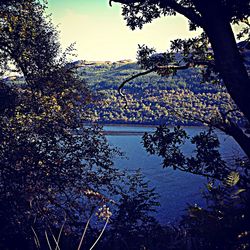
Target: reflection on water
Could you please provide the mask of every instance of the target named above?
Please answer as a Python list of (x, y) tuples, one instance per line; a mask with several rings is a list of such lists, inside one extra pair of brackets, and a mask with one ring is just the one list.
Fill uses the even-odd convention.
[[(202, 206), (205, 205), (201, 192), (206, 182), (205, 178), (169, 168), (163, 169), (161, 165), (161, 158), (156, 156), (150, 155), (144, 150), (142, 142), (142, 134), (145, 132), (154, 132), (154, 127), (114, 126), (105, 126), (104, 130), (108, 132), (107, 138), (111, 145), (118, 147), (126, 154), (126, 158), (119, 158), (115, 159), (115, 165), (122, 169), (127, 169), (130, 171), (140, 168), (145, 176), (160, 195), (160, 201), (161, 205), (157, 212), (157, 218), (163, 223), (167, 223), (171, 221), (176, 220), (184, 213), (187, 203), (193, 204), (196, 203)], [(226, 159), (230, 159), (241, 151), (239, 147), (232, 138), (218, 131), (217, 133), (222, 145), (221, 152)], [(205, 129), (200, 127), (189, 127), (185, 129), (190, 136), (194, 135)], [(194, 148), (190, 143), (186, 143), (183, 149), (186, 154), (191, 154)]]

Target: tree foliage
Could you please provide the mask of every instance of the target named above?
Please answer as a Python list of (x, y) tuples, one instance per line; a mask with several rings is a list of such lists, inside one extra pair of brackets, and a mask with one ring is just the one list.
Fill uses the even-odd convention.
[(181, 226), (186, 232), (187, 241), (192, 248), (201, 249), (245, 249), (249, 248), (249, 203), (247, 202), (249, 198), (249, 192), (239, 184), (239, 176), (234, 172), (229, 174), (224, 183), (217, 184), (212, 182), (208, 183), (206, 191), (203, 194), (207, 203), (207, 207), (202, 207), (196, 204), (195, 206), (189, 205), (187, 213), (183, 218), (180, 224)]
[[(58, 35), (49, 18), (45, 16), (46, 2), (29, 0), (27, 1), (0, 1), (0, 30), (1, 83), (0, 90), (1, 97), (0, 130), (1, 145), (0, 150), (0, 225), (0, 249), (32, 249), (39, 247), (46, 249), (49, 243), (57, 248), (53, 237), (61, 231), (65, 244), (61, 247), (66, 249), (70, 241), (73, 247), (77, 246), (84, 228), (89, 221), (91, 226), (88, 230), (88, 238), (84, 243), (91, 246), (91, 242), (98, 233), (101, 224), (98, 218), (107, 220), (115, 210), (119, 214), (119, 207), (126, 206), (125, 201), (121, 198), (125, 195), (120, 186), (125, 182), (128, 196), (130, 191), (144, 193), (146, 201), (139, 200), (136, 204), (137, 195), (130, 198), (136, 209), (134, 225), (139, 219), (143, 223), (152, 217), (146, 215), (146, 211), (157, 205), (156, 201), (157, 197), (153, 190), (149, 189), (139, 174), (128, 177), (113, 166), (112, 158), (118, 150), (110, 148), (99, 126), (93, 124), (93, 115), (89, 107), (91, 100), (91, 94), (85, 81), (81, 80), (73, 69), (67, 58), (68, 54), (72, 51), (72, 46), (65, 53), (61, 53), (58, 39)], [(8, 82), (2, 77), (14, 70), (21, 75), (24, 80), (20, 82)]]
[[(246, 154), (249, 161), (250, 153), (250, 140), (244, 128), (238, 126), (232, 119), (236, 110), (230, 103), (235, 103), (237, 108), (246, 117), (246, 126), (249, 127), (250, 117), (249, 105), (250, 95), (249, 62), (247, 58), (249, 54), (249, 24), (250, 4), (249, 0), (244, 1), (232, 0), (213, 0), (209, 1), (189, 0), (150, 0), (146, 1), (134, 0), (114, 0), (109, 3), (117, 2), (122, 4), (122, 15), (131, 29), (142, 28), (144, 24), (151, 22), (156, 18), (163, 16), (181, 14), (189, 20), (189, 27), (191, 31), (201, 27), (204, 31), (197, 37), (190, 39), (178, 39), (172, 41), (170, 50), (163, 53), (158, 53), (154, 50), (144, 45), (139, 47), (138, 56), (138, 64), (145, 70), (144, 75), (153, 72), (169, 77), (189, 68), (199, 68), (204, 82), (224, 85), (232, 100), (224, 105), (224, 110), (219, 108), (220, 112), (215, 112), (210, 120), (204, 119), (202, 112), (200, 117), (192, 117), (212, 127), (218, 128), (230, 135), (237, 141)], [(191, 143), (197, 146), (192, 156), (185, 156), (181, 146), (187, 138), (186, 132), (177, 127), (172, 131), (162, 125), (152, 134), (145, 134), (144, 139), (144, 145), (149, 153), (156, 154), (163, 157), (163, 167), (171, 166), (180, 170), (203, 175), (216, 179), (224, 180), (226, 184), (218, 187), (208, 184), (209, 189), (207, 197), (208, 204), (206, 208), (202, 208), (198, 205), (191, 206), (186, 217), (183, 222), (186, 238), (187, 247), (191, 249), (245, 249), (249, 247), (249, 171), (249, 164), (229, 165), (221, 159), (218, 149), (219, 145), (218, 140), (210, 130), (191, 138)], [(241, 30), (236, 36), (244, 41), (237, 45), (231, 25), (239, 25)], [(123, 82), (120, 86), (120, 91), (129, 80), (134, 80), (140, 73)], [(182, 113), (176, 109), (182, 116), (191, 118), (192, 114)]]
[[(60, 46), (57, 37), (57, 33), (51, 22), (48, 18), (45, 19), (44, 11), (46, 7), (46, 3), (42, 1), (11, 1), (1, 2), (0, 8), (1, 16), (1, 24), (0, 43), (1, 51), (2, 75), (6, 70), (14, 68), (16, 70), (21, 71), (26, 79), (27, 84), (31, 84), (35, 85), (36, 77), (41, 81), (42, 76), (46, 76), (55, 67), (59, 52), (60, 52)], [(37, 83), (37, 86), (41, 86), (42, 84)]]
[[(144, 46), (140, 47), (138, 54), (138, 62), (142, 67), (150, 72), (154, 71), (161, 75), (169, 76), (175, 74), (180, 70), (184, 70), (191, 67), (197, 67), (202, 68), (204, 81), (213, 82), (219, 82), (224, 84), (233, 101), (249, 122), (250, 116), (248, 107), (250, 96), (250, 84), (247, 69), (247, 65), (244, 65), (244, 53), (247, 53), (247, 46), (238, 48), (232, 31), (231, 24), (241, 25), (242, 28), (238, 35), (239, 38), (249, 39), (249, 23), (248, 19), (250, 6), (249, 1), (239, 1), (235, 0), (227, 1), (198, 1), (194, 0), (186, 1), (172, 0), (168, 1), (154, 0), (145, 1), (125, 0), (116, 0), (109, 3), (118, 2), (122, 4), (124, 18), (127, 22), (127, 25), (133, 29), (140, 28), (145, 24), (163, 15), (175, 15), (178, 13), (185, 16), (190, 22), (190, 31), (200, 26), (204, 32), (198, 37), (191, 39), (178, 39), (172, 42), (170, 50), (165, 53), (157, 54), (154, 50)], [(220, 127), (225, 132), (234, 137), (249, 157), (249, 139), (244, 130), (236, 126), (234, 122), (227, 115), (232, 111), (229, 107), (228, 112), (220, 114), (224, 117)], [(212, 123), (208, 125), (218, 127), (217, 123)]]
[[(165, 126), (159, 126), (154, 134), (150, 134), (146, 133), (143, 137), (144, 146), (149, 154), (157, 154), (163, 158), (163, 167), (173, 167), (173, 169), (177, 169), (195, 174), (202, 175), (206, 177), (211, 178), (222, 180), (228, 174), (230, 170), (226, 168), (226, 163), (221, 157), (220, 153), (218, 149), (220, 145), (219, 141), (216, 135), (210, 130), (201, 133), (197, 135), (190, 139), (186, 133), (183, 129), (179, 127), (175, 127), (173, 131)], [(195, 145), (194, 154), (188, 157), (186, 156), (181, 147), (185, 143), (188, 138), (191, 143)]]

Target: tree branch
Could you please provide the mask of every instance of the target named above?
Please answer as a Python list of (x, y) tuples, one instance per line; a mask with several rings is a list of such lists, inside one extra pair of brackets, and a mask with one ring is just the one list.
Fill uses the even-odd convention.
[(109, 0), (109, 4), (112, 8), (112, 2), (115, 2), (123, 4), (129, 4), (142, 2), (139, 0)]
[[(199, 26), (203, 26), (202, 18), (195, 12), (193, 8), (190, 8), (184, 7), (180, 4), (173, 0), (161, 0), (160, 3), (160, 7), (163, 8), (170, 8), (182, 15), (183, 15), (191, 21)], [(144, 3), (142, 2), (144, 1), (134, 0), (109, 0), (109, 5), (112, 6), (112, 2), (115, 2), (123, 4)], [(155, 4), (153, 0), (152, 4)]]
[(122, 93), (122, 89), (126, 83), (136, 78), (141, 76), (146, 75), (148, 74), (156, 71), (156, 68), (155, 67), (147, 71), (139, 73), (133, 76), (121, 83), (121, 84), (118, 88), (118, 92), (120, 96), (124, 99), (125, 103), (124, 109), (125, 108), (126, 108), (128, 104), (126, 96)]
[[(195, 61), (191, 63), (187, 63), (184, 65), (157, 65), (149, 70), (136, 74), (122, 82), (118, 88), (118, 92), (120, 96), (124, 99), (125, 103), (125, 105), (124, 107), (126, 108), (128, 103), (126, 97), (122, 92), (122, 89), (125, 85), (127, 83), (138, 77), (149, 74), (153, 72), (157, 72), (161, 74), (162, 75), (164, 75), (164, 73), (160, 71), (165, 70), (184, 70), (194, 66), (203, 65), (207, 66), (214, 65), (210, 62), (204, 61)], [(165, 72), (165, 76), (167, 76), (171, 73), (169, 72)]]
[(146, 75), (153, 72), (157, 72), (157, 71), (162, 69), (175, 70), (182, 70), (187, 69), (189, 68), (191, 64), (189, 63), (187, 63), (187, 64), (179, 66), (180, 65), (158, 65), (152, 68), (151, 69), (144, 72), (139, 73), (127, 79), (119, 86), (118, 91), (119, 91), (123, 88), (125, 84), (134, 79), (141, 76)]
[[(230, 110), (228, 111), (224, 114), (220, 113), (224, 122), (218, 123), (216, 123), (212, 121), (206, 120), (196, 117), (194, 117), (189, 114), (188, 115), (183, 112), (179, 112), (179, 111), (173, 108), (172, 107), (172, 111), (176, 115), (177, 115), (181, 118), (183, 118), (189, 120), (201, 122), (203, 124), (220, 130), (226, 134), (233, 137), (237, 143), (241, 146), (242, 149), (249, 158), (250, 156), (250, 148), (249, 150), (250, 137), (247, 136), (240, 127), (233, 122), (228, 118), (226, 117), (232, 112), (237, 111), (237, 109)], [(225, 121), (227, 118), (228, 122)], [(168, 110), (168, 111), (172, 112), (170, 110)]]
[(190, 8), (184, 7), (180, 4), (173, 0), (161, 0), (160, 5), (162, 8), (166, 8), (169, 7), (180, 14), (185, 16), (187, 18), (192, 22), (196, 24), (201, 27), (203, 26), (203, 22), (201, 17), (195, 12), (193, 8)]
[(202, 176), (208, 178), (217, 180), (221, 181), (225, 180), (223, 178), (218, 176), (218, 177), (211, 174), (212, 175), (204, 173), (203, 172), (188, 170), (188, 166), (186, 169), (185, 167), (183, 168), (177, 166), (176, 168), (181, 171), (184, 172), (186, 172), (187, 174), (187, 172), (192, 174)]

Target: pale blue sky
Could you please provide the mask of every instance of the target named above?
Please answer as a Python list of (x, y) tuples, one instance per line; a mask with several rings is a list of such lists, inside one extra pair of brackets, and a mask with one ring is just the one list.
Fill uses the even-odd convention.
[(165, 51), (169, 48), (170, 40), (178, 38), (186, 38), (191, 36), (195, 36), (198, 32), (190, 32), (188, 29), (188, 22), (183, 16), (171, 17), (165, 17), (155, 20), (150, 24), (145, 25), (142, 30), (133, 31), (128, 28), (121, 14), (121, 6), (118, 4), (113, 4), (113, 7), (109, 7), (108, 0), (49, 0), (49, 10), (52, 14), (53, 21), (55, 25), (59, 25), (60, 34), (60, 38), (63, 48), (65, 48), (75, 41), (78, 55), (78, 59), (89, 60), (109, 60), (114, 61), (122, 59), (131, 59), (135, 60), (138, 44), (146, 44), (157, 49), (160, 52)]

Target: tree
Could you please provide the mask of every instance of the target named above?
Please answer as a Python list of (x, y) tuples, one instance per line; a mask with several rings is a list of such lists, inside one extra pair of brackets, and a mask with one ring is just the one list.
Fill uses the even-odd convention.
[[(32, 88), (43, 88), (43, 81), (48, 81), (48, 77), (58, 68), (66, 66), (65, 55), (58, 56), (62, 53), (58, 39), (58, 33), (55, 29), (49, 17), (45, 15), (46, 1), (36, 1), (32, 0), (24, 1), (7, 0), (0, 3), (0, 50), (1, 68), (0, 75), (7, 74), (12, 72), (21, 74), (25, 80), (25, 84), (29, 85)], [(67, 54), (70, 51), (66, 51)]]
[(93, 126), (86, 127), (83, 122), (87, 121), (91, 114), (86, 107), (90, 99), (90, 93), (85, 82), (79, 80), (73, 72), (67, 66), (66, 54), (60, 55), (60, 48), (57, 38), (57, 32), (52, 25), (50, 20), (45, 16), (44, 11), (46, 7), (45, 3), (30, 0), (26, 1), (5, 1), (0, 3), (1, 19), (0, 47), (1, 67), (1, 74), (6, 75), (13, 69), (23, 76), (23, 81), (9, 83), (1, 79), (2, 110), (0, 116), (0, 136), (1, 140), (0, 155), (0, 193), (1, 207), (0, 211), (1, 231), (0, 244), (1, 248), (16, 248), (24, 243), (29, 245), (33, 241), (32, 228), (40, 235), (41, 230), (58, 229), (65, 219), (65, 231), (72, 232), (73, 226), (77, 227), (82, 219), (86, 219), (91, 210), (101, 199), (96, 203), (89, 201), (88, 190), (95, 191), (102, 189), (101, 181), (107, 189), (111, 180), (114, 181), (117, 172), (112, 166), (111, 156), (112, 152), (99, 129)]
[[(203, 116), (194, 116), (190, 114), (184, 114), (177, 110), (181, 118), (194, 119), (210, 126), (209, 130), (191, 138), (191, 143), (195, 144), (196, 148), (193, 155), (185, 156), (181, 147), (188, 137), (184, 130), (176, 126), (173, 131), (165, 126), (161, 126), (152, 134), (144, 134), (144, 146), (149, 153), (156, 154), (163, 157), (163, 166), (181, 170), (208, 177), (208, 191), (204, 194), (207, 201), (207, 207), (189, 206), (188, 212), (180, 225), (184, 227), (187, 246), (197, 249), (231, 248), (243, 249), (249, 247), (249, 175), (250, 139), (246, 131), (232, 120), (238, 109), (242, 112), (246, 120), (246, 125), (249, 126), (250, 118), (249, 104), (250, 93), (249, 65), (245, 56), (249, 56), (250, 26), (249, 20), (250, 10), (250, 1), (224, 0), (213, 0), (209, 1), (203, 0), (150, 0), (146, 1), (134, 0), (114, 0), (109, 3), (118, 2), (123, 4), (123, 15), (128, 25), (133, 29), (137, 27), (141, 28), (145, 24), (162, 15), (174, 15), (178, 13), (183, 15), (190, 20), (190, 29), (202, 28), (203, 32), (198, 38), (182, 40), (178, 39), (172, 42), (170, 52), (158, 54), (146, 46), (139, 47), (138, 56), (138, 62), (146, 71), (136, 75), (125, 81), (120, 86), (120, 95), (123, 87), (127, 82), (139, 76), (154, 72), (164, 76), (175, 74), (179, 71), (197, 67), (196, 73), (202, 72), (204, 81), (211, 83), (217, 82), (225, 86), (232, 99), (225, 103), (227, 107), (217, 112), (208, 119)], [(234, 137), (249, 158), (231, 165), (222, 160), (218, 150), (219, 142), (211, 127), (217, 128)], [(237, 38), (245, 38), (244, 42), (237, 44), (231, 26), (233, 24), (241, 24), (242, 28)], [(214, 179), (224, 180), (219, 183)]]
[[(134, 217), (142, 222), (152, 217), (145, 216), (145, 210), (150, 210), (157, 205), (154, 190), (150, 190), (139, 174), (128, 176), (114, 167), (112, 160), (113, 155), (117, 154), (117, 150), (110, 148), (98, 125), (92, 124), (93, 120), (91, 94), (85, 81), (79, 79), (67, 57), (72, 48), (65, 52), (61, 53), (58, 35), (49, 18), (45, 16), (46, 3), (39, 1), (31, 0), (23, 1), (8, 0), (0, 2), (0, 69), (1, 73), (0, 88), (1, 105), (0, 114), (0, 217), (0, 249), (19, 249), (50, 248), (49, 244), (57, 249), (55, 238), (59, 233), (65, 241), (73, 242), (73, 247), (77, 246), (84, 227), (88, 230), (88, 236), (94, 241), (100, 226), (97, 220), (96, 214), (107, 222), (113, 210), (109, 211), (109, 206), (120, 215), (120, 206), (124, 208), (123, 191), (121, 187), (125, 183), (127, 188), (126, 197), (130, 196), (129, 192), (141, 188), (141, 192), (146, 195), (148, 203), (145, 208), (141, 199), (138, 205), (139, 213)], [(3, 76), (9, 74), (13, 69), (22, 76), (22, 81), (18, 78), (8, 82)], [(131, 203), (139, 197), (135, 196), (130, 199)], [(85, 244), (91, 246), (91, 242), (85, 239)], [(66, 244), (60, 249), (68, 249)], [(91, 227), (87, 228), (90, 221)]]
[[(249, 107), (250, 93), (250, 82), (249, 77), (242, 53), (246, 49), (238, 47), (230, 24), (241, 24), (244, 26), (242, 30), (239, 34), (240, 38), (244, 37), (249, 40), (249, 31), (250, 25), (248, 19), (250, 11), (250, 5), (249, 0), (242, 1), (238, 0), (217, 0), (207, 1), (189, 0), (185, 1), (181, 0), (150, 0), (146, 1), (132, 0), (114, 0), (109, 3), (118, 2), (124, 5), (122, 14), (127, 22), (127, 25), (133, 29), (137, 27), (142, 28), (143, 25), (162, 15), (174, 15), (178, 13), (185, 16), (190, 22), (190, 31), (200, 26), (204, 32), (201, 36), (193, 39), (183, 40), (178, 39), (172, 42), (171, 51), (160, 55), (145, 46), (141, 47), (138, 53), (138, 63), (147, 71), (139, 75), (155, 71), (162, 75), (169, 75), (175, 73), (179, 70), (183, 70), (192, 67), (204, 67), (205, 76), (211, 81), (215, 72), (215, 77), (221, 79), (231, 97), (245, 117), (249, 124), (250, 118), (250, 111)], [(223, 127), (216, 124), (208, 124), (218, 127), (235, 138), (235, 139), (250, 158), (250, 140), (243, 130), (230, 120), (229, 114), (234, 110), (228, 110), (222, 117)], [(176, 58), (176, 51), (182, 56)], [(127, 81), (120, 86), (121, 89)]]

